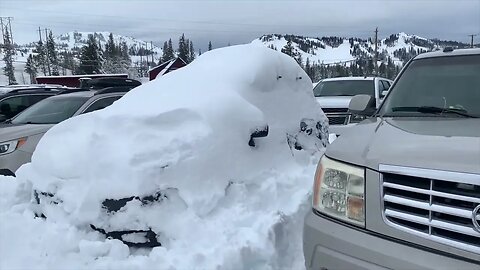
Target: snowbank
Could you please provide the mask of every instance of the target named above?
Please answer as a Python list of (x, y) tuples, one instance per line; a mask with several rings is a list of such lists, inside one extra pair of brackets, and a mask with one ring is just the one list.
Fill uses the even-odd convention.
[[(135, 268), (182, 269), (298, 269), (302, 267), (301, 236), (303, 217), (309, 206), (308, 199), (316, 163), (328, 140), (328, 123), (313, 95), (311, 81), (293, 59), (276, 51), (255, 45), (241, 45), (207, 52), (186, 67), (136, 88), (106, 109), (70, 119), (50, 129), (40, 142), (30, 163), (17, 170), (16, 184), (4, 183), (6, 198), (20, 198), (15, 201), (0, 200), (1, 219), (10, 221), (0, 225), (0, 268), (91, 268), (130, 269)], [(120, 241), (109, 239), (91, 229), (90, 224), (109, 232), (127, 230), (153, 230), (162, 246), (147, 250), (129, 248)], [(115, 212), (105, 208), (105, 200), (126, 200)], [(268, 127), (268, 136), (252, 139), (251, 134)], [(143, 241), (142, 235), (131, 234), (122, 239), (130, 242)], [(10, 244), (18, 237), (16, 232), (24, 237), (18, 243)], [(46, 220), (33, 218), (34, 214), (47, 216)]]

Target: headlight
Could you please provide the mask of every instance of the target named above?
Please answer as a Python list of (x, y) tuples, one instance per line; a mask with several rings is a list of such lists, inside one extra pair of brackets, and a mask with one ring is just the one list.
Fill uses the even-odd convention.
[(11, 153), (20, 147), (26, 142), (26, 138), (19, 138), (21, 139), (11, 140), (13, 141), (4, 142), (0, 143), (0, 155), (3, 155)]
[(365, 203), (364, 199), (365, 187), (365, 169), (358, 167), (335, 161), (323, 156), (317, 168), (315, 176), (313, 200), (313, 208), (320, 212), (333, 217), (356, 225), (365, 226)]
[(350, 123), (359, 123), (367, 118), (366, 116), (353, 114), (350, 117)]

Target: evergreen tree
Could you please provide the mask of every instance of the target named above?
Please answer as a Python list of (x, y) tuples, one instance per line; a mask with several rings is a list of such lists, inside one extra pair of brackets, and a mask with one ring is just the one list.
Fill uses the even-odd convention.
[(52, 33), (50, 30), (48, 37), (47, 36), (46, 46), (48, 54), (47, 65), (50, 65), (51, 75), (57, 76), (59, 75), (58, 64), (58, 59), (57, 52), (55, 46), (55, 44)]
[(195, 52), (193, 45), (193, 43), (191, 40), (189, 43), (189, 62), (190, 62), (194, 61), (196, 57)]
[(303, 68), (303, 61), (301, 53), (298, 53), (296, 57), (294, 58), (301, 67)]
[(165, 42), (163, 48), (163, 53), (159, 64), (161, 64), (171, 60), (175, 58), (172, 41), (170, 38), (168, 42), (169, 43)]
[(47, 70), (45, 58), (46, 58), (44, 45), (42, 41), (39, 41), (36, 45), (36, 46), (35, 50), (36, 54), (34, 57), (35, 62), (36, 62), (38, 67), (40, 67), (42, 72), (44, 76), (47, 75)]
[(188, 51), (189, 47), (184, 34), (182, 34), (179, 39), (178, 52), (178, 57), (185, 61), (187, 63), (189, 63), (189, 53)]
[(290, 56), (295, 58), (296, 54), (293, 45), (292, 47), (292, 42), (290, 38), (287, 42), (287, 43), (281, 50), (281, 52), (286, 54)]
[(111, 58), (117, 56), (119, 56), (119, 51), (120, 51), (118, 47), (115, 43), (113, 38), (113, 34), (111, 32), (109, 35), (109, 38), (106, 44), (105, 45), (104, 57), (107, 58)]
[(36, 64), (34, 58), (32, 54), (30, 54), (27, 59), (27, 61), (25, 67), (25, 71), (30, 77), (30, 82), (32, 83), (34, 82), (37, 75), (37, 69)]
[(8, 30), (5, 31), (4, 42), (4, 55), (3, 59), (5, 63), (5, 67), (3, 67), (3, 70), (4, 74), (8, 79), (9, 84), (17, 84), (14, 74), (13, 58), (14, 52), (14, 47), (10, 40), (10, 36)]
[(163, 45), (162, 51), (162, 55), (160, 59), (158, 64), (160, 65), (161, 64), (164, 62), (168, 61), (167, 56), (168, 48), (168, 44), (166, 40)]
[(202, 55), (202, 53), (201, 49), (199, 49), (198, 56)]
[(208, 51), (211, 51), (213, 49), (211, 41), (209, 41), (208, 46)]
[(93, 35), (89, 35), (87, 43), (81, 50), (80, 61), (79, 74), (97, 74), (101, 73), (101, 60), (97, 43)]
[(312, 81), (313, 81), (315, 77), (315, 73), (314, 66), (311, 65), (310, 62), (309, 58), (306, 59), (305, 68), (304, 66), (305, 71)]

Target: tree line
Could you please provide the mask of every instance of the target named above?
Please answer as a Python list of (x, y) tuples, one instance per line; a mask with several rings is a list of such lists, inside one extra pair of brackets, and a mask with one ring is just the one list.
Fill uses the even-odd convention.
[[(103, 49), (101, 43), (95, 35), (89, 35), (85, 45), (79, 49), (75, 48), (68, 50), (57, 45), (51, 31), (47, 35), (45, 42), (41, 40), (37, 42), (31, 53), (28, 55), (25, 67), (25, 71), (30, 77), (30, 81), (34, 81), (37, 76), (42, 75), (50, 75), (54, 76), (63, 75), (67, 75), (67, 72), (75, 75), (111, 73), (127, 73), (133, 77), (140, 77), (147, 76), (147, 72), (149, 68), (163, 63), (179, 57), (188, 64), (194, 60), (197, 56), (193, 43), (183, 33), (178, 40), (178, 46), (174, 50), (172, 39), (164, 42), (162, 55), (158, 57), (159, 61), (157, 62), (151, 57), (154, 53), (154, 51), (142, 47), (128, 46), (126, 42), (116, 42), (111, 32)], [(9, 84), (16, 84), (14, 73), (13, 58), (15, 51), (13, 44), (6, 46), (4, 58), (6, 65), (3, 69), (4, 73), (9, 79)], [(131, 57), (133, 55), (146, 57), (142, 61), (133, 63)], [(214, 49), (210, 41), (208, 45), (208, 50)], [(197, 55), (201, 55), (201, 50), (199, 50)]]

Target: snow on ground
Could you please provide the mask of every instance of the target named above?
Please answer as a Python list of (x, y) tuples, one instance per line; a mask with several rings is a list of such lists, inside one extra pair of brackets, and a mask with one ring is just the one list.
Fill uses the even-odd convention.
[[(310, 207), (309, 195), (316, 164), (328, 140), (328, 123), (313, 95), (311, 81), (293, 59), (279, 52), (256, 45), (240, 45), (214, 50), (204, 54), (188, 66), (136, 88), (106, 109), (70, 119), (51, 128), (40, 142), (30, 164), (23, 165), (17, 172), (17, 178), (0, 177), (0, 269), (302, 269), (304, 265), (301, 243), (303, 217)], [(163, 246), (150, 249), (129, 248), (119, 240), (109, 239), (89, 228), (91, 224), (109, 231), (152, 229)], [(151, 204), (134, 198), (116, 212), (107, 213), (101, 203), (106, 199), (117, 200), (133, 196), (145, 197), (153, 194), (162, 195)], [(250, 134), (268, 125), (268, 136), (254, 139), (255, 147), (249, 146)], [(53, 194), (43, 197), (36, 205), (33, 191)], [(141, 241), (141, 235), (130, 235), (124, 240)], [(46, 215), (46, 219), (34, 218), (34, 213)]]

